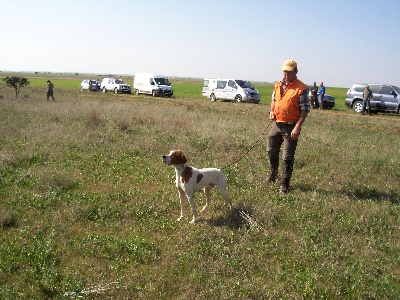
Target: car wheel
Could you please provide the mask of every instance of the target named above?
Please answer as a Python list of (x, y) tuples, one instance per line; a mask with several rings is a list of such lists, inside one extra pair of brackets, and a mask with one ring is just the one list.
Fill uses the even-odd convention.
[(156, 97), (156, 90), (153, 90), (152, 92), (152, 96), (155, 97)]
[(400, 114), (400, 105), (399, 105), (396, 110), (396, 113), (399, 114)]
[(235, 100), (234, 98), (235, 102), (242, 102), (242, 98), (241, 95), (236, 95)]
[(361, 113), (362, 112), (362, 108), (363, 106), (361, 101), (356, 101), (353, 105), (353, 110), (358, 113)]
[(216, 101), (216, 99), (215, 94), (211, 94), (210, 97), (211, 101)]
[(138, 95), (139, 95), (139, 90), (137, 89), (135, 89), (135, 94)]
[(107, 91), (105, 87), (103, 87), (102, 91), (103, 89), (103, 93), (106, 93)]
[(116, 88), (114, 88), (114, 93), (117, 94), (118, 94), (118, 89)]

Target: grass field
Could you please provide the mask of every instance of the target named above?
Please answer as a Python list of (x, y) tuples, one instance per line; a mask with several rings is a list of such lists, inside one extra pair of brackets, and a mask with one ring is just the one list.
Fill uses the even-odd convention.
[[(304, 124), (296, 156), (291, 194), (278, 194), (279, 185), (266, 183), (269, 169), (264, 135), (248, 155), (232, 166), (227, 165), (243, 156), (266, 128), (272, 86), (257, 83), (263, 98), (260, 104), (212, 102), (201, 96), (201, 81), (172, 80), (176, 97), (169, 99), (144, 96), (79, 92), (80, 79), (54, 78), (56, 102), (47, 102), (45, 98), (45, 78), (31, 78), (31, 85), (22, 89), (18, 100), (11, 88), (0, 87), (0, 299), (397, 299), (400, 294), (400, 167), (400, 116), (394, 115), (359, 116), (343, 105), (346, 89), (327, 88), (327, 93), (334, 95), (337, 101), (335, 109), (327, 111), (313, 110)], [(161, 156), (173, 149), (182, 149), (193, 167), (222, 167), (228, 179), (228, 192), (234, 204), (233, 211), (227, 208), (217, 190), (212, 192), (212, 203), (195, 225), (189, 224), (191, 217), (189, 207), (185, 218), (178, 223), (179, 201), (174, 184), (174, 169), (162, 163)], [(200, 192), (195, 196), (199, 208), (204, 202), (204, 194)]]
[[(56, 89), (73, 89), (77, 92), (83, 79), (97, 79), (101, 81), (104, 76), (96, 74), (83, 74), (79, 75), (69, 74), (48, 74), (46, 73), (34, 75), (30, 73), (13, 74), (3, 73), (2, 77), (14, 75), (29, 78), (30, 83), (30, 87), (35, 87), (45, 89), (47, 80), (51, 79)], [(201, 98), (201, 93), (203, 81), (200, 79), (170, 78), (172, 84), (174, 89), (175, 98), (191, 99), (194, 98)], [(347, 88), (327, 87), (327, 93), (335, 97), (336, 101), (335, 110), (339, 110), (348, 111), (348, 108), (345, 107), (344, 102), (346, 96)], [(253, 84), (259, 91), (262, 97), (261, 103), (265, 104), (269, 104), (271, 100), (271, 96), (273, 89), (273, 83), (256, 83)], [(124, 79), (126, 83), (130, 84), (133, 88), (133, 76), (118, 76), (116, 77)], [(1, 81), (0, 86), (3, 84)]]

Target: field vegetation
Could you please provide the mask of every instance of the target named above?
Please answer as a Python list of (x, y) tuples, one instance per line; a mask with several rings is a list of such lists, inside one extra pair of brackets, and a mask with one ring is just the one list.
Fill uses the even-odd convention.
[[(256, 84), (263, 96), (260, 104), (212, 102), (201, 96), (201, 81), (173, 79), (175, 98), (79, 92), (80, 78), (53, 78), (56, 102), (46, 101), (46, 78), (29, 78), (31, 85), (23, 88), (17, 100), (11, 88), (0, 86), (0, 299), (396, 299), (400, 293), (400, 165), (400, 119), (398, 115), (380, 114), (369, 117), (356, 114), (343, 105), (346, 89), (327, 87), (327, 93), (336, 96), (337, 106), (332, 110), (312, 110), (303, 128), (296, 157), (291, 192), (286, 195), (278, 194), (279, 185), (266, 183), (269, 170), (265, 135), (272, 85)], [(185, 218), (178, 223), (179, 201), (174, 184), (174, 169), (162, 163), (161, 156), (173, 149), (182, 149), (193, 167), (222, 167), (228, 179), (228, 192), (235, 206), (230, 212), (216, 189), (212, 193), (212, 203), (195, 225), (189, 224), (191, 217), (189, 206)], [(204, 194), (200, 192), (195, 195), (198, 208), (204, 203)], [(261, 140), (247, 155), (243, 156), (257, 140)]]

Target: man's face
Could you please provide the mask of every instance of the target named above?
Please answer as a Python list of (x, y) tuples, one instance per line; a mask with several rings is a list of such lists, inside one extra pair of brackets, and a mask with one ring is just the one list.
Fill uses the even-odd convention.
[(297, 71), (293, 70), (294, 71), (283, 71), (284, 77), (284, 81), (285, 79), (286, 83), (288, 83), (292, 82), (296, 77)]

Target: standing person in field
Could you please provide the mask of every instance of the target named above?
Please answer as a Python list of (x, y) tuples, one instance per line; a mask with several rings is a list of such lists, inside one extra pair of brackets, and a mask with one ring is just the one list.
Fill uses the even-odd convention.
[(363, 99), (362, 114), (365, 114), (366, 109), (368, 112), (368, 116), (371, 116), (370, 104), (370, 100), (371, 100), (373, 96), (372, 92), (369, 88), (369, 85), (366, 85), (363, 94)]
[(283, 156), (284, 165), (280, 191), (282, 193), (288, 193), (290, 180), (293, 172), (294, 158), (298, 140), (302, 126), (310, 110), (310, 103), (308, 97), (308, 89), (306, 85), (297, 78), (298, 69), (296, 61), (292, 60), (286, 60), (283, 64), (282, 68), (284, 79), (275, 84), (271, 106), (269, 114), (269, 118), (274, 121), (270, 130), (268, 138), (268, 152), (270, 163), (270, 171), (269, 182), (274, 182), (278, 179), (279, 157), (280, 149), (283, 143)]
[(310, 100), (312, 108), (317, 108), (319, 107), (318, 96), (318, 88), (316, 84), (316, 82), (314, 82), (314, 83), (310, 90), (311, 92), (311, 98)]
[(325, 87), (323, 82), (321, 82), (320, 85), (320, 89), (318, 95), (319, 93), (319, 109), (323, 109), (323, 101), (325, 93)]
[(47, 80), (47, 100), (49, 100), (50, 96), (54, 102), (55, 100), (53, 93), (54, 89), (54, 85), (52, 84), (50, 80)]

